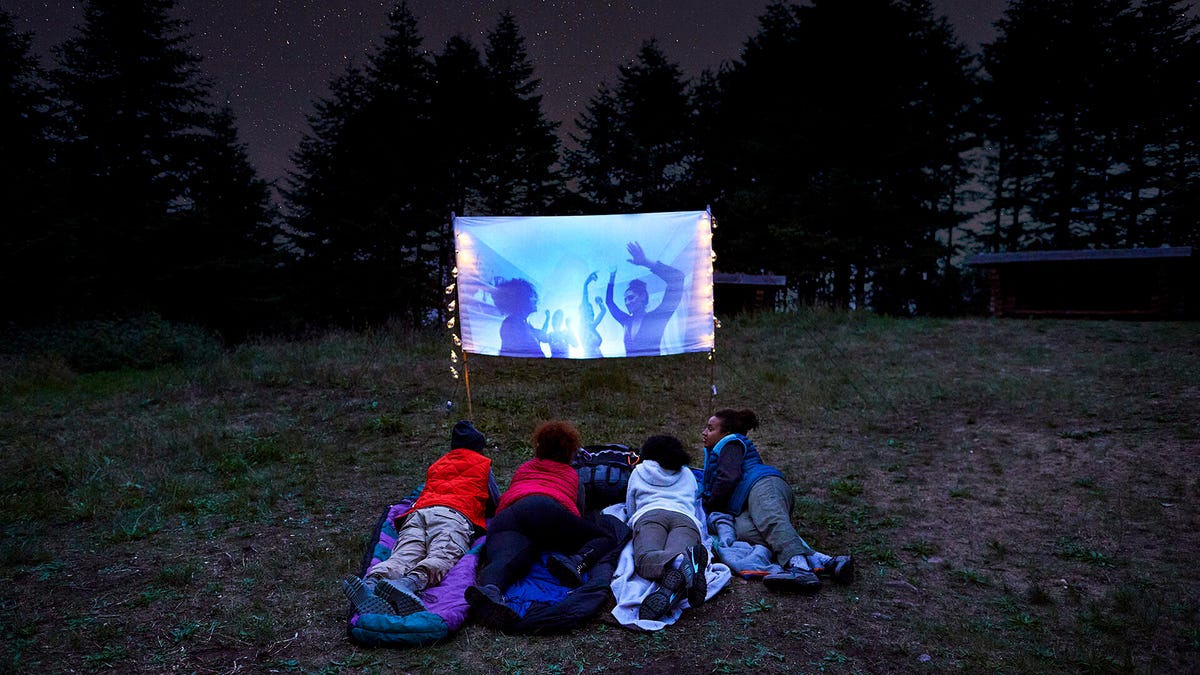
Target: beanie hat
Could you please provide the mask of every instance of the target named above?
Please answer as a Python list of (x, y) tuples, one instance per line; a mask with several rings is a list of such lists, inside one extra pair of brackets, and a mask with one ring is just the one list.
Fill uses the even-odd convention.
[(478, 452), (483, 450), (486, 440), (485, 436), (475, 428), (471, 422), (467, 420), (461, 420), (455, 424), (452, 431), (451, 442), (451, 449), (463, 448), (473, 450)]

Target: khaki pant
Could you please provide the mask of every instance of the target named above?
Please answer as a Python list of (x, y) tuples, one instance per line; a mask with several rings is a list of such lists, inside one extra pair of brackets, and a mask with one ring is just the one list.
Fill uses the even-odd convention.
[(398, 579), (407, 575), (418, 578), (420, 588), (436, 585), (467, 551), (474, 528), (468, 519), (456, 510), (441, 506), (430, 506), (418, 510), (408, 515), (398, 534), (397, 540), (390, 557), (370, 569), (367, 576)]

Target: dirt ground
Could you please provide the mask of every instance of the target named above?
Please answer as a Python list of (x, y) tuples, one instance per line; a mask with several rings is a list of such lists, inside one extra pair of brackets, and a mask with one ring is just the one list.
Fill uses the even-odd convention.
[[(5, 672), (283, 672), (692, 673), (1200, 672), (1200, 508), (1200, 325), (1090, 322), (857, 321), (834, 317), (799, 325), (780, 319), (732, 324), (722, 338), (738, 345), (721, 356), (717, 405), (755, 408), (764, 425), (753, 435), (767, 460), (781, 468), (797, 491), (795, 522), (818, 550), (854, 554), (860, 575), (851, 587), (828, 585), (813, 597), (776, 594), (742, 578), (662, 632), (642, 633), (622, 628), (606, 613), (567, 635), (507, 636), (470, 623), (443, 644), (409, 649), (363, 648), (346, 637), (347, 607), (336, 581), (359, 570), (370, 530), (382, 509), (416, 484), (458, 414), (432, 413), (447, 395), (426, 383), (444, 368), (433, 347), (384, 344), (340, 346), (338, 361), (271, 350), (206, 374), (85, 378), (8, 388), (0, 438), (4, 545), (0, 571), (0, 626)], [(530, 419), (554, 416), (577, 420), (587, 440), (633, 443), (660, 429), (698, 445), (701, 419), (712, 402), (694, 393), (711, 373), (684, 361), (618, 375), (596, 370), (583, 375), (590, 398), (560, 383), (557, 368), (512, 378), (502, 362), (480, 362), (475, 422), (500, 444), (494, 459), (502, 484), (526, 456)]]

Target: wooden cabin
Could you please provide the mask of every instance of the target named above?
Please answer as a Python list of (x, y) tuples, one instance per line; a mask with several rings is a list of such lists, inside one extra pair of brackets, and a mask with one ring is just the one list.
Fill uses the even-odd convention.
[(1010, 253), (981, 253), (969, 259), (967, 265), (986, 269), (990, 286), (990, 307), (992, 315), (998, 317), (1031, 317), (1146, 318), (1159, 319), (1196, 317), (1198, 280), (1199, 276), (1191, 247), (1149, 248), (1030, 251)]
[(713, 277), (714, 289), (714, 310), (717, 316), (727, 316), (738, 313), (760, 311), (776, 311), (784, 306), (786, 283), (786, 276), (766, 274), (714, 273)]

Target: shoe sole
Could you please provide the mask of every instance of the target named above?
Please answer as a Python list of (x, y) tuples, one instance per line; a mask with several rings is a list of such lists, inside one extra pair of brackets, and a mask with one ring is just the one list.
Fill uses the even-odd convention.
[(348, 577), (343, 580), (342, 585), (343, 592), (350, 601), (355, 610), (359, 615), (372, 614), (395, 615), (396, 613), (391, 604), (381, 598), (373, 596), (362, 580), (356, 577)]
[(417, 596), (408, 593), (384, 581), (380, 581), (375, 590), (375, 595), (390, 603), (401, 617), (424, 611), (427, 609)]
[(670, 608), (670, 593), (663, 589), (659, 589), (651, 593), (644, 599), (639, 607), (638, 614), (638, 620), (647, 620), (660, 621), (663, 616), (667, 614)]
[(781, 592), (797, 593), (803, 595), (811, 595), (815, 594), (820, 590), (821, 584), (818, 580), (815, 582), (802, 580), (790, 575), (784, 574), (780, 575), (768, 575), (763, 578), (764, 586), (769, 590)]

